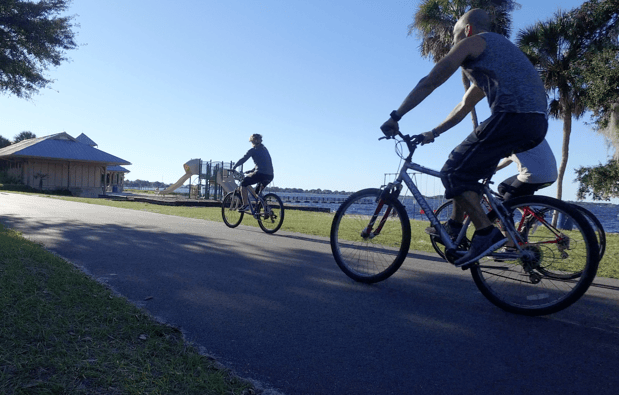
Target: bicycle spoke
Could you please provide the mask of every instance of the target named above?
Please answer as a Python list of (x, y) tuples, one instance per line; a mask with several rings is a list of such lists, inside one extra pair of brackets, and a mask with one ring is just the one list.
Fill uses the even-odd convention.
[[(569, 204), (547, 197), (529, 196), (504, 202), (513, 217), (515, 228), (518, 229), (523, 240), (521, 246), (523, 253), (518, 253), (516, 257), (510, 258), (508, 254), (500, 253), (482, 259), (472, 270), (473, 277), (480, 290), (492, 302), (503, 309), (521, 314), (534, 315), (549, 314), (568, 307), (582, 296), (591, 283), (597, 269), (597, 244), (592, 230), (580, 215)], [(560, 215), (568, 217), (573, 225), (573, 229), (559, 229), (552, 224), (553, 216)]]
[(357, 281), (371, 283), (384, 280), (396, 272), (403, 262), (407, 254), (410, 242), (410, 224), (404, 207), (398, 202), (385, 202), (379, 203), (373, 216), (359, 214), (357, 210), (361, 202), (371, 199), (377, 201), (381, 191), (373, 188), (354, 193), (341, 206), (334, 217), (331, 232), (331, 246), (336, 261), (342, 270), (350, 277)]
[(222, 217), (225, 224), (229, 227), (233, 228), (237, 226), (241, 223), (244, 213), (237, 210), (242, 207), (242, 200), (240, 194), (237, 192), (231, 192), (225, 196), (222, 202)]
[(282, 225), (284, 218), (284, 205), (280, 198), (276, 194), (270, 193), (265, 195), (262, 199), (256, 206), (256, 214), (259, 225), (264, 232), (268, 233), (274, 233), (279, 230)]

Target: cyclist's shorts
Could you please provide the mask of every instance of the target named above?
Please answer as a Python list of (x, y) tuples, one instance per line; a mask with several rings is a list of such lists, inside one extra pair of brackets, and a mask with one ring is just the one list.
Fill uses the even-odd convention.
[(270, 175), (263, 173), (253, 173), (246, 177), (245, 177), (241, 183), (241, 186), (248, 186), (260, 183), (264, 186), (268, 185), (273, 179), (275, 175)]
[(497, 190), (500, 195), (505, 199), (515, 198), (516, 197), (532, 195), (539, 190), (547, 187), (553, 184), (553, 182), (541, 183), (525, 183), (517, 179), (517, 175), (508, 178), (498, 185)]
[(547, 131), (548, 122), (544, 114), (495, 113), (480, 125), (459, 145), (451, 152), (447, 161), (441, 171), (441, 179), (445, 188), (445, 198), (450, 199), (467, 191), (482, 192), (480, 181), (493, 175), (500, 160), (510, 155), (528, 150), (536, 146), (544, 140)]

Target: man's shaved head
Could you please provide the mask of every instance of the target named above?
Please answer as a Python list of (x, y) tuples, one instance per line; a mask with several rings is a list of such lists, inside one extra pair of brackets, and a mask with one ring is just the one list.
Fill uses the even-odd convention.
[(464, 14), (459, 20), (458, 22), (462, 22), (464, 25), (468, 24), (472, 26), (477, 30), (490, 31), (491, 29), (491, 23), (490, 18), (487, 12), (481, 9), (477, 8), (478, 9), (473, 9)]

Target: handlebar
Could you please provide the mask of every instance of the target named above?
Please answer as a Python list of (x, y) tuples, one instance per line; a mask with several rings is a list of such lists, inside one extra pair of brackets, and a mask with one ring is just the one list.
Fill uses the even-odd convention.
[(392, 139), (396, 139), (396, 136), (400, 137), (401, 141), (405, 142), (409, 150), (409, 154), (405, 160), (410, 161), (418, 145), (423, 144), (425, 138), (422, 134), (414, 135), (405, 135), (398, 131), (396, 135), (390, 136), (384, 136), (379, 138), (379, 141), (385, 139), (389, 140)]
[(239, 171), (234, 169), (228, 169), (229, 173), (230, 171), (232, 175), (233, 173), (233, 176), (241, 177), (245, 177), (246, 174), (249, 174), (253, 172), (255, 170), (250, 170), (242, 172)]
[(234, 169), (228, 169), (228, 170), (234, 179), (238, 181), (242, 181), (245, 177), (245, 175), (241, 172), (238, 171)]

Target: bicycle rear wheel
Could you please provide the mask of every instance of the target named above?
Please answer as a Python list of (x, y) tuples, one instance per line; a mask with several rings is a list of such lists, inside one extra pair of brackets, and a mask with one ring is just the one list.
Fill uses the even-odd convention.
[[(406, 210), (399, 200), (390, 199), (386, 201), (380, 199), (381, 189), (365, 189), (355, 193), (345, 200), (336, 213), (332, 223), (330, 237), (331, 247), (335, 260), (342, 271), (355, 281), (366, 283), (375, 283), (386, 279), (395, 273), (403, 263), (409, 250), (411, 234), (410, 223)], [(376, 221), (370, 229), (370, 223), (374, 212)]]
[(256, 207), (257, 213), (257, 218), (259, 225), (264, 232), (271, 234), (277, 232), (282, 226), (284, 218), (284, 205), (281, 199), (275, 193), (269, 193), (263, 196), (264, 204), (264, 207), (261, 201)]
[(227, 194), (224, 198), (222, 202), (222, 218), (224, 222), (228, 227), (233, 228), (237, 227), (241, 223), (244, 213), (237, 210), (242, 207), (242, 199), (238, 191), (234, 191)]
[[(512, 199), (503, 203), (522, 239), (521, 245), (525, 252), (522, 256), (513, 248), (505, 247), (502, 254), (494, 254), (482, 259), (475, 265), (471, 267), (471, 274), (479, 290), (495, 305), (510, 312), (532, 316), (550, 314), (563, 310), (578, 300), (588, 289), (596, 274), (599, 260), (599, 250), (593, 230), (582, 214), (570, 204), (546, 196), (526, 196)], [(573, 223), (572, 229), (559, 229), (553, 225), (553, 217), (558, 215), (562, 217), (564, 223)]]
[(599, 247), (600, 255), (600, 262), (603, 257), (605, 252), (606, 242), (606, 235), (603, 226), (599, 220), (592, 212), (585, 208), (576, 204), (573, 204), (584, 216), (588, 221), (596, 234)]

